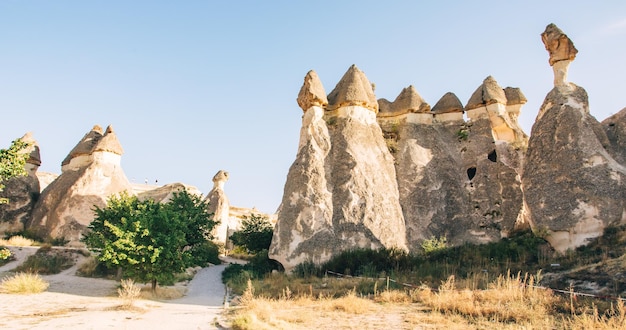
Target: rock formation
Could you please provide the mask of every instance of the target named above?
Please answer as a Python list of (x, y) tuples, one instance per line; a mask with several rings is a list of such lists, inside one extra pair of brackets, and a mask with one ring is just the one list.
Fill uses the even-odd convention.
[(626, 170), (623, 160), (623, 121), (617, 124), (616, 119), (623, 118), (623, 112), (608, 119), (603, 127), (590, 113), (587, 93), (583, 88), (567, 82), (567, 70), (577, 51), (567, 36), (551, 23), (542, 35), (542, 39), (550, 55), (550, 64), (554, 67), (555, 86), (546, 97), (533, 126), (524, 167), (523, 183), (529, 223), (534, 230), (547, 230), (549, 234), (547, 239), (556, 250), (563, 251), (585, 244), (589, 238), (600, 236), (607, 226), (626, 223)]
[(0, 193), (0, 197), (9, 198), (9, 203), (5, 204), (0, 204), (0, 234), (21, 231), (24, 229), (24, 224), (30, 221), (34, 205), (39, 197), (40, 191), (39, 181), (37, 177), (37, 170), (41, 164), (39, 148), (37, 141), (33, 138), (31, 133), (26, 133), (20, 140), (29, 143), (29, 147), (22, 152), (29, 153), (29, 157), (26, 161), (25, 168), (27, 175), (13, 178), (4, 183), (4, 190)]
[[(381, 110), (378, 116), (387, 143), (395, 158), (399, 196), (405, 218), (408, 244), (411, 250), (418, 251), (423, 240), (435, 237), (446, 237), (451, 244), (458, 245), (466, 242), (481, 243), (499, 240), (515, 229), (523, 202), (520, 180), (521, 160), (527, 138), (517, 123), (520, 105), (526, 101), (519, 89), (508, 88), (512, 101), (508, 101), (506, 93), (492, 77), (488, 77), (474, 93), (464, 108), (454, 93), (446, 93), (431, 110), (412, 86), (404, 89), (393, 103), (383, 99), (379, 100)], [(465, 110), (468, 115), (468, 122), (462, 117)]]
[(213, 215), (213, 219), (218, 222), (212, 233), (215, 241), (225, 245), (227, 243), (229, 235), (229, 222), (230, 204), (225, 192), (224, 191), (224, 183), (228, 180), (229, 176), (228, 172), (221, 170), (215, 174), (212, 180), (214, 185), (211, 191), (207, 195), (205, 200), (209, 202), (209, 210)]
[(297, 100), (304, 112), (297, 156), (289, 171), (270, 250), (270, 257), (280, 262), (288, 272), (297, 264), (308, 260), (318, 263), (324, 262), (340, 251), (355, 248), (365, 248), (394, 247), (406, 249), (404, 220), (399, 202), (393, 159), (388, 150), (380, 128), (376, 121), (378, 106), (369, 80), (356, 66), (352, 66), (329, 95), (324, 98), (324, 89), (316, 74), (312, 71), (307, 74)]
[(153, 189), (145, 190), (138, 192), (137, 189), (132, 190), (137, 196), (139, 200), (145, 200), (149, 199), (161, 203), (165, 203), (169, 202), (175, 193), (185, 191), (189, 193), (194, 195), (201, 196), (202, 194), (196, 187), (188, 185), (181, 183), (171, 183)]
[(43, 235), (55, 238), (63, 238), (69, 241), (69, 245), (80, 246), (81, 234), (94, 218), (93, 206), (104, 207), (109, 196), (124, 191), (131, 191), (131, 187), (120, 165), (121, 157), (123, 150), (111, 126), (103, 132), (101, 127), (95, 126), (73, 149), (62, 163), (62, 172), (42, 193), (35, 207), (32, 219), (27, 226)]

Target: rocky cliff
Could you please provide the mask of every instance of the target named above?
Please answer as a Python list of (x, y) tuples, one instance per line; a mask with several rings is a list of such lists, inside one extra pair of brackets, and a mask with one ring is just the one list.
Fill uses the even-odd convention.
[(70, 245), (82, 245), (79, 241), (83, 232), (94, 217), (93, 206), (104, 207), (108, 196), (132, 189), (120, 165), (121, 157), (123, 150), (111, 126), (104, 131), (99, 126), (95, 126), (92, 130), (85, 135), (64, 160), (62, 164), (62, 173), (44, 189), (34, 209), (32, 219), (26, 226), (46, 237), (67, 239)]
[[(527, 138), (519, 126), (516, 115), (524, 98), (519, 90), (511, 89), (509, 102), (505, 92), (491, 76), (473, 93), (465, 108), (453, 93), (446, 93), (431, 110), (413, 86), (404, 89), (392, 103), (384, 99), (378, 100), (381, 108), (378, 118), (389, 147), (394, 156), (400, 199), (406, 223), (408, 244), (411, 250), (417, 251), (425, 239), (444, 237), (451, 243), (457, 245), (465, 242), (480, 243), (494, 241), (506, 236), (516, 227), (523, 202), (520, 180), (521, 160)], [(467, 112), (469, 120), (465, 121), (463, 112)]]
[(298, 97), (298, 103), (304, 112), (297, 156), (289, 171), (270, 250), (270, 257), (278, 261), (289, 271), (297, 264), (308, 260), (319, 263), (325, 261), (340, 251), (358, 247), (363, 248), (396, 247), (406, 250), (405, 225), (399, 201), (393, 158), (389, 152), (376, 119), (378, 105), (369, 80), (356, 66), (351, 66), (332, 92), (327, 97), (316, 73), (312, 71), (307, 74)]
[(533, 125), (524, 167), (523, 182), (529, 221), (534, 230), (548, 231), (548, 240), (555, 249), (562, 251), (585, 244), (589, 238), (600, 236), (607, 226), (626, 223), (626, 169), (624, 161), (624, 132), (623, 111), (600, 124), (590, 113), (587, 94), (584, 89), (567, 81), (567, 71), (577, 52), (571, 40), (552, 23), (541, 36), (550, 57), (550, 63), (554, 71), (554, 89), (548, 93)]
[(0, 204), (0, 234), (22, 231), (24, 228), (24, 224), (29, 222), (31, 218), (34, 206), (39, 197), (40, 191), (40, 185), (37, 176), (37, 170), (41, 164), (40, 153), (38, 143), (33, 137), (31, 133), (27, 133), (20, 140), (29, 143), (29, 147), (23, 152), (30, 154), (24, 167), (28, 175), (13, 178), (4, 183), (5, 187), (0, 193), (0, 197), (8, 198), (9, 203), (5, 204)]

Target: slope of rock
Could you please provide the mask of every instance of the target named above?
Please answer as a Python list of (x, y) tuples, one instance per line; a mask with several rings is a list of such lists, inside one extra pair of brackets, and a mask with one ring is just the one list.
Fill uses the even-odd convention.
[(86, 134), (63, 162), (61, 175), (45, 188), (35, 206), (32, 219), (26, 226), (46, 237), (58, 238), (62, 237), (69, 241), (69, 245), (81, 246), (80, 239), (87, 225), (94, 219), (94, 206), (105, 207), (108, 196), (125, 191), (131, 192), (132, 188), (120, 165), (122, 151), (113, 129), (109, 126), (104, 133), (99, 126), (95, 126), (91, 131)]

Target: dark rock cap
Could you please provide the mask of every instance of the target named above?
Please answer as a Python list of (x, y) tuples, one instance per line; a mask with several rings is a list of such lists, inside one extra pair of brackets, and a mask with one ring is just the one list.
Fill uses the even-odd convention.
[(314, 106), (326, 107), (328, 104), (328, 100), (323, 86), (316, 72), (311, 69), (305, 76), (303, 85), (300, 90), (297, 100), (298, 105), (305, 111)]
[(488, 76), (472, 95), (464, 109), (469, 110), (495, 103), (499, 103), (505, 105), (507, 104), (507, 99), (504, 91), (497, 82), (492, 76)]
[(89, 155), (92, 151), (96, 145), (98, 141), (102, 138), (103, 134), (102, 128), (98, 125), (95, 125), (90, 132), (87, 133), (70, 152), (66, 158), (62, 162), (62, 166), (70, 163), (71, 159), (81, 155)]
[(411, 112), (414, 113), (430, 113), (430, 107), (412, 85), (411, 86), (404, 88), (394, 101), (390, 102), (383, 98), (379, 100), (379, 115), (386, 116), (391, 116), (403, 114)]
[(118, 155), (123, 155), (123, 149), (111, 125), (109, 125), (106, 130), (105, 134), (98, 142), (94, 147), (92, 152), (109, 152), (114, 153)]
[(461, 102), (455, 94), (451, 92), (447, 92), (435, 105), (432, 109), (431, 113), (439, 114), (457, 112), (463, 112), (464, 108)]
[(506, 87), (504, 90), (505, 96), (506, 94), (507, 105), (512, 105), (523, 104), (527, 103), (527, 100), (525, 96), (519, 88), (510, 87)]
[(549, 53), (549, 62), (551, 66), (558, 61), (567, 60), (574, 60), (578, 51), (571, 40), (555, 24), (551, 23), (546, 27), (545, 31), (541, 34), (542, 40), (546, 49)]
[(352, 65), (344, 75), (334, 89), (328, 96), (329, 105), (327, 110), (333, 110), (345, 106), (362, 106), (377, 112), (378, 110), (378, 104), (371, 84), (363, 72), (356, 67), (356, 65)]

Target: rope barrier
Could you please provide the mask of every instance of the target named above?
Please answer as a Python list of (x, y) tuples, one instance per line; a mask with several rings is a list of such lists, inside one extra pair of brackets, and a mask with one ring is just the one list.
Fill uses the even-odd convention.
[[(596, 295), (587, 293), (577, 292), (569, 290), (565, 290), (555, 289), (547, 287), (541, 286), (531, 286), (525, 285), (526, 287), (530, 287), (538, 289), (549, 290), (559, 293), (568, 295), (590, 297), (598, 299), (607, 300), (620, 300), (626, 302), (626, 298), (618, 297), (620, 296), (600, 295)], [(352, 278), (372, 280), (385, 280), (396, 283), (403, 286), (413, 288), (418, 288), (421, 286), (414, 284), (410, 283), (400, 282), (394, 279), (388, 277), (382, 278), (368, 277), (356, 276), (348, 275), (326, 270), (326, 274), (331, 274), (341, 278)], [(430, 289), (436, 292), (440, 291), (437, 289)]]

